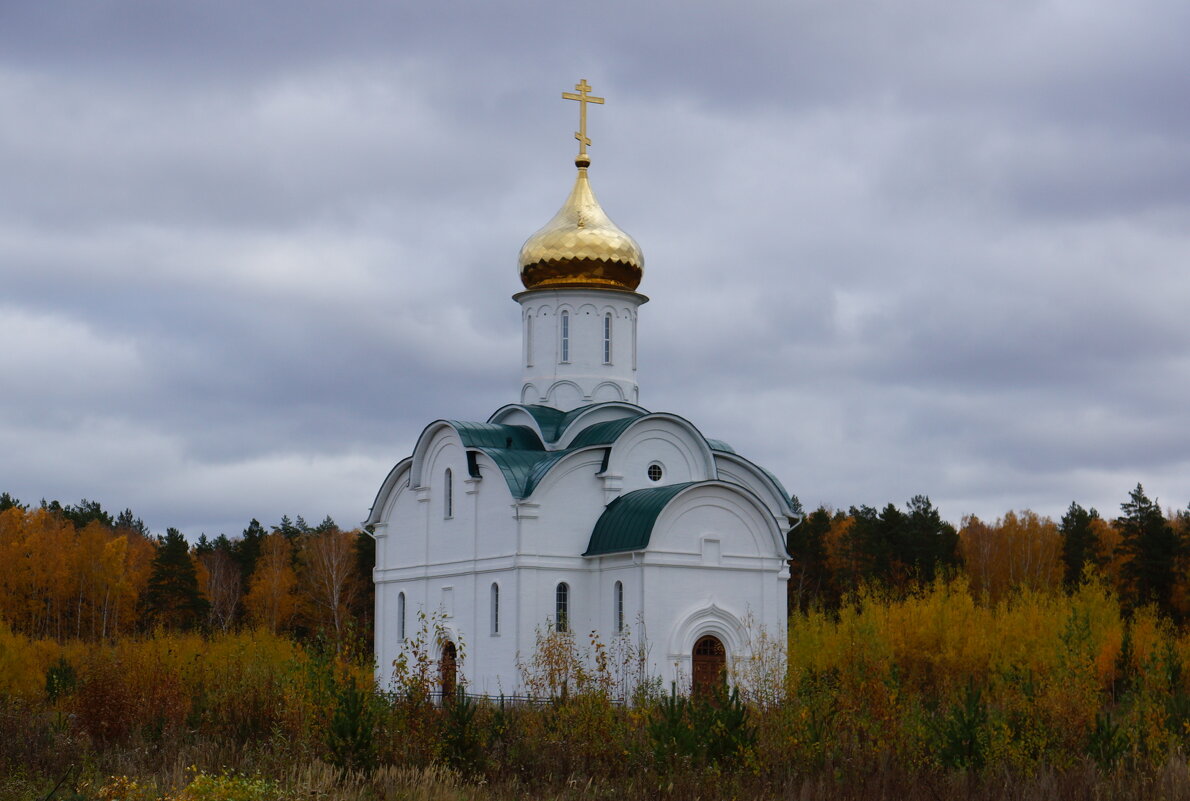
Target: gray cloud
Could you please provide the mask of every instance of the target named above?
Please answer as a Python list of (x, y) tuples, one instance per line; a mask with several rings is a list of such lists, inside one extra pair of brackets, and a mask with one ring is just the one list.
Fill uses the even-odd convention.
[(481, 418), (517, 396), (519, 336), (515, 255), (523, 239), (549, 218), (570, 189), (573, 111), (557, 94), (583, 76), (609, 101), (593, 118), (593, 185), (611, 216), (642, 243), (647, 260), (641, 328), (641, 393), (646, 406), (678, 412), (775, 471), (806, 504), (881, 504), (928, 492), (951, 520), (1027, 507), (1056, 516), (1073, 498), (1112, 514), (1137, 480), (1174, 507), (1190, 499), (1185, 410), (1190, 403), (1188, 340), (1190, 173), (1186, 6), (1172, 0), (1074, 5), (1026, 0), (974, 6), (927, 0), (864, 7), (815, 3), (678, 4), (374, 4), (128, 3), (6, 4), (0, 15), (0, 340), (9, 345), (0, 383), (0, 487), (26, 500), (91, 498), (136, 511), (155, 529), (235, 533), (252, 517), (360, 520), (387, 470), (434, 417)]

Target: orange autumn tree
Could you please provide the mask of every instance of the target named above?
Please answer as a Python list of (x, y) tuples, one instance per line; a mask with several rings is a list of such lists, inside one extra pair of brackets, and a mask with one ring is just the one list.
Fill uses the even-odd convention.
[(293, 551), (289, 541), (282, 533), (273, 533), (264, 537), (260, 555), (249, 583), (249, 591), (244, 600), (245, 607), (255, 624), (276, 632), (289, 625), (298, 608), (297, 577), (293, 567)]
[(959, 534), (963, 558), (972, 589), (976, 594), (997, 602), (1012, 590), (1020, 588), (1046, 590), (1060, 587), (1063, 573), (1061, 537), (1057, 526), (1050, 518), (1040, 516), (1028, 509), (1018, 513), (1011, 511), (989, 526), (974, 516), (966, 518)]
[(16, 630), (32, 637), (102, 639), (133, 631), (139, 624), (136, 606), (148, 580), (148, 568), (156, 548), (139, 532), (93, 519), (78, 528), (58, 509), (51, 507), (28, 510), (17, 504), (0, 512), (0, 616)]

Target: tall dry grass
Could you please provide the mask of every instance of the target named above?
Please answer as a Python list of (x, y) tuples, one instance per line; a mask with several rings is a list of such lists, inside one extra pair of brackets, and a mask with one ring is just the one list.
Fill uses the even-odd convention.
[(628, 705), (605, 657), (613, 648), (582, 638), (554, 641), (524, 662), (527, 678), (566, 687), (564, 694), (538, 705), (461, 700), (438, 704), (417, 669), (408, 672), (409, 682), (382, 694), (371, 690), (372, 666), (357, 654), (299, 643), (261, 630), (209, 637), (167, 633), (102, 645), (29, 640), (0, 625), (0, 800), (52, 798), (252, 799), (257, 797), (370, 799), (623, 798), (1190, 798), (1190, 772), (1185, 755), (1190, 737), (1190, 638), (1143, 609), (1126, 619), (1112, 590), (1092, 581), (1072, 595), (1027, 589), (986, 601), (962, 581), (940, 581), (897, 599), (862, 590), (835, 614), (815, 611), (792, 619), (787, 639), (754, 632), (755, 657), (732, 666), (742, 698), (677, 703), (644, 692)]

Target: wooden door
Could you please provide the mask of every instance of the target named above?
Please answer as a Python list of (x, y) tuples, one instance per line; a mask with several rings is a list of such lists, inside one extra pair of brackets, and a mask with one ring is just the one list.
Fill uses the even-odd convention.
[(716, 689), (724, 686), (726, 679), (726, 653), (722, 641), (711, 635), (705, 635), (696, 642), (693, 650), (692, 693), (696, 695), (713, 693)]

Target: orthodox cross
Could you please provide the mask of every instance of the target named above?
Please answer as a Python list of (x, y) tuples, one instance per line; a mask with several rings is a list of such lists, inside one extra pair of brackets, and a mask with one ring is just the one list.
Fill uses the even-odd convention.
[(587, 103), (604, 104), (604, 98), (591, 96), (589, 93), (591, 88), (583, 78), (575, 87), (577, 93), (565, 92), (561, 94), (564, 99), (574, 100), (580, 102), (580, 130), (575, 133), (575, 137), (580, 143), (579, 159), (588, 160), (586, 148), (591, 142), (586, 133)]

